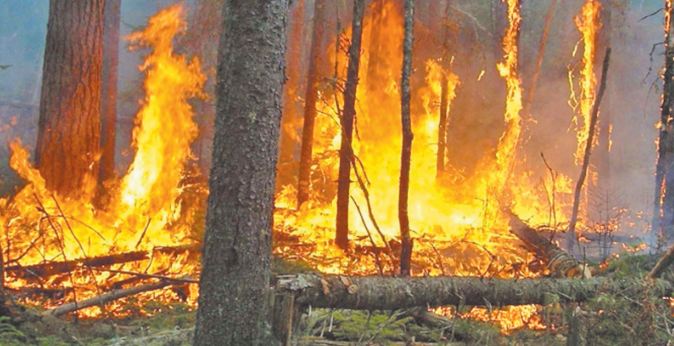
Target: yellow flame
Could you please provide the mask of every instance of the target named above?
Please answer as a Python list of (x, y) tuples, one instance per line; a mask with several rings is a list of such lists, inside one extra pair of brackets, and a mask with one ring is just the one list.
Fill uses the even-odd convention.
[(590, 121), (592, 109), (596, 92), (597, 80), (595, 73), (595, 60), (597, 48), (597, 39), (601, 26), (600, 18), (601, 4), (599, 0), (586, 0), (579, 15), (575, 19), (575, 23), (582, 36), (583, 49), (583, 53), (580, 72), (580, 92), (578, 96), (578, 110), (574, 120), (576, 125), (577, 137), (577, 148), (575, 156), (577, 165), (581, 163), (583, 159), (583, 155), (589, 134)]
[(520, 5), (520, 0), (504, 0), (507, 4), (509, 26), (503, 39), (504, 61), (496, 66), (501, 76), (505, 79), (507, 92), (506, 103), (506, 107), (504, 118), (506, 125), (505, 131), (500, 138), (496, 154), (496, 165), (494, 178), (491, 183), (494, 188), (500, 189), (505, 183), (511, 171), (521, 132), (521, 128), (522, 92), (521, 82), (519, 78), (518, 69), (519, 56), (518, 51), (519, 34), (521, 22)]
[[(0, 200), (0, 219), (3, 236), (13, 239), (11, 247), (5, 249), (6, 260), (22, 266), (37, 264), (44, 261), (60, 261), (134, 251), (150, 251), (156, 247), (181, 245), (189, 242), (195, 218), (181, 206), (184, 189), (182, 185), (186, 164), (190, 158), (190, 144), (197, 134), (197, 127), (192, 118), (194, 112), (188, 102), (189, 98), (201, 95), (205, 80), (197, 60), (189, 60), (173, 52), (173, 38), (185, 29), (183, 6), (176, 5), (160, 11), (150, 19), (147, 28), (131, 35), (129, 39), (140, 47), (149, 47), (150, 51), (140, 68), (145, 76), (145, 98), (137, 115), (133, 136), (133, 145), (136, 151), (134, 159), (127, 173), (118, 181), (114, 181), (108, 186), (110, 198), (105, 206), (98, 209), (91, 198), (67, 199), (48, 190), (40, 173), (30, 165), (28, 152), (17, 139), (10, 144), (11, 154), (10, 165), (27, 184), (11, 198)], [(192, 258), (188, 263), (189, 251), (176, 257), (153, 254), (152, 260), (125, 265), (127, 270), (173, 273), (193, 273), (197, 266)], [(107, 272), (95, 272), (83, 269), (75, 271), (65, 282), (54, 281), (54, 287), (73, 287), (77, 298), (82, 299), (95, 294), (100, 287), (116, 276)], [(9, 287), (15, 287), (30, 284), (9, 274), (6, 283)], [(174, 294), (168, 292), (155, 292), (147, 297), (168, 298)], [(99, 308), (83, 310), (80, 315), (91, 316), (101, 312)], [(56, 278), (47, 278), (46, 287)], [(189, 292), (192, 301), (197, 292)], [(68, 294), (66, 298), (70, 300), (76, 296)], [(45, 308), (59, 302), (49, 302)]]

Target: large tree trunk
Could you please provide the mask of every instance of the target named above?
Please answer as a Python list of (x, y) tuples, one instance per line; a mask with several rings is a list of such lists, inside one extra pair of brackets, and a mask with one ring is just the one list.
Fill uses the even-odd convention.
[(355, 107), (360, 65), (360, 52), (361, 48), (363, 16), (365, 4), (365, 0), (355, 0), (354, 4), (352, 24), (352, 36), (351, 45), (349, 51), (349, 61), (347, 75), (347, 79), (344, 92), (344, 107), (341, 122), (341, 141), (338, 179), (337, 202), (336, 227), (336, 243), (341, 249), (348, 249), (349, 217), (350, 176), (353, 153), (352, 148), (353, 126), (356, 111)]
[(398, 213), (400, 227), (401, 243), (400, 266), (401, 276), (410, 276), (410, 266), (412, 251), (412, 243), (410, 235), (410, 231), (408, 209), (408, 202), (412, 144), (413, 136), (411, 124), (410, 97), (411, 99), (410, 84), (410, 76), (412, 72), (412, 58), (414, 15), (414, 0), (405, 0), (404, 10), (405, 14), (402, 75), (401, 88), (401, 109), (402, 143), (399, 188)]
[(674, 164), (674, 128), (672, 120), (672, 112), (674, 97), (674, 50), (671, 44), (671, 32), (667, 29), (671, 27), (674, 10), (669, 1), (665, 1), (665, 10), (669, 15), (665, 17), (665, 68), (663, 76), (664, 83), (661, 107), (661, 115), (659, 127), (658, 152), (656, 166), (656, 172), (654, 202), (652, 228), (653, 238), (660, 237), (663, 242), (670, 243), (674, 237), (671, 230), (674, 225), (674, 197), (674, 189), (668, 189), (668, 182), (674, 183), (673, 174), (669, 168)]
[(654, 296), (667, 296), (672, 293), (672, 282), (657, 279), (657, 284), (646, 285), (641, 281), (628, 278), (621, 279), (597, 278), (583, 280), (577, 279), (505, 279), (470, 277), (417, 277), (407, 278), (371, 277), (321, 276), (314, 274), (301, 274), (296, 276), (279, 277), (275, 287), (277, 291), (295, 293), (297, 304), (317, 308), (355, 309), (368, 310), (392, 310), (416, 307), (430, 307), (458, 305), (479, 306), (495, 306), (535, 304), (544, 305), (560, 302), (583, 302), (605, 293), (639, 297), (647, 290)]
[(272, 215), (284, 75), (284, 63), (288, 9), (288, 0), (227, 0), (223, 9), (223, 33), (219, 48), (218, 75), (216, 90), (217, 104), (213, 158), (209, 186), (210, 192), (208, 204), (198, 311), (194, 341), (195, 345), (245, 345), (258, 344), (265, 315), (270, 273)]
[(121, 0), (106, 0), (104, 11), (103, 60), (101, 90), (101, 144), (102, 150), (100, 164), (100, 171), (99, 180), (101, 183), (114, 177), (115, 165), (115, 151), (117, 101), (118, 59), (119, 33)]
[(101, 85), (103, 52), (104, 0), (51, 0), (50, 7), (43, 70), (36, 157), (37, 165), (46, 182), (48, 188), (65, 196), (76, 196), (84, 192), (83, 187), (94, 188), (97, 181), (98, 171), (97, 157), (100, 152), (100, 135)]
[(311, 180), (311, 173), (314, 129), (316, 114), (317, 116), (318, 89), (321, 79), (320, 68), (323, 54), (322, 50), (326, 16), (325, 10), (327, 8), (325, 0), (316, 0), (315, 5), (313, 25), (313, 29), (308, 76), (308, 82), (306, 90), (304, 117), (299, 168), (299, 172), (297, 202), (298, 208), (309, 199)]

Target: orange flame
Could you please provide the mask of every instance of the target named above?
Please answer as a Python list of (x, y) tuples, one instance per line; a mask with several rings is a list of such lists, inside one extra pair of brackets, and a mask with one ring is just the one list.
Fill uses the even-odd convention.
[(496, 155), (496, 168), (495, 172), (498, 174), (493, 182), (498, 189), (505, 183), (512, 168), (513, 162), (522, 128), (521, 129), (522, 92), (521, 82), (519, 78), (518, 69), (519, 56), (518, 52), (519, 34), (521, 22), (520, 6), (521, 6), (520, 0), (503, 0), (507, 5), (509, 26), (503, 39), (504, 61), (496, 66), (500, 74), (506, 81), (507, 94), (504, 118), (506, 124), (506, 128), (500, 139)]
[[(178, 5), (164, 9), (151, 18), (146, 29), (131, 35), (129, 39), (139, 46), (150, 48), (150, 52), (140, 68), (146, 77), (144, 85), (146, 96), (137, 115), (133, 136), (133, 143), (136, 153), (128, 172), (118, 181), (109, 182), (110, 199), (104, 208), (97, 208), (89, 196), (75, 200), (62, 197), (48, 190), (41, 175), (29, 162), (29, 153), (17, 139), (10, 144), (11, 152), (10, 165), (27, 184), (11, 198), (0, 200), (0, 218), (3, 235), (12, 240), (11, 246), (5, 249), (6, 262), (23, 266), (49, 261), (63, 261), (139, 250), (150, 251), (155, 247), (181, 245), (189, 242), (194, 217), (181, 206), (184, 190), (183, 181), (187, 162), (191, 158), (190, 145), (197, 133), (197, 127), (192, 118), (194, 113), (187, 99), (201, 95), (205, 79), (197, 59), (189, 60), (173, 53), (173, 37), (185, 30), (183, 7)], [(114, 275), (107, 272), (94, 272), (84, 269), (74, 272), (63, 285), (75, 289), (66, 298), (82, 299), (92, 295)], [(184, 273), (194, 272), (194, 265), (186, 262), (189, 253), (176, 257), (157, 255), (149, 262), (127, 265), (125, 269), (151, 272)], [(31, 284), (10, 275), (6, 283), (10, 288)], [(100, 312), (99, 307), (81, 311), (82, 315), (94, 315)], [(170, 292), (156, 292), (149, 295), (154, 297), (171, 296)]]
[[(581, 163), (587, 140), (589, 135), (590, 119), (596, 91), (597, 81), (595, 73), (595, 60), (597, 48), (597, 39), (601, 26), (600, 16), (601, 10), (601, 4), (599, 0), (586, 0), (581, 12), (575, 19), (576, 25), (582, 36), (583, 50), (582, 65), (580, 71), (580, 93), (577, 102), (578, 112), (574, 119), (577, 131), (577, 148), (575, 156), (577, 165)], [(572, 95), (572, 99), (575, 99), (575, 95)], [(575, 57), (576, 51), (573, 52)]]

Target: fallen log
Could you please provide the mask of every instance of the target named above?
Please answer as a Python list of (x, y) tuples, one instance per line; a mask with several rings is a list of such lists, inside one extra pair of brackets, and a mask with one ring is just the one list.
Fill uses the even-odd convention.
[(159, 281), (159, 282), (141, 285), (125, 289), (115, 290), (84, 300), (77, 302), (68, 303), (48, 310), (43, 313), (45, 315), (60, 316), (86, 308), (99, 305), (102, 305), (115, 300), (146, 292), (162, 289), (162, 288), (176, 284), (178, 282), (172, 281)]
[(517, 216), (511, 212), (508, 212), (510, 219), (510, 232), (519, 238), (524, 244), (527, 249), (532, 252), (546, 264), (553, 277), (562, 277), (573, 278), (582, 277), (587, 278), (591, 277), (590, 272), (585, 265), (581, 264), (572, 256), (552, 242), (543, 236), (536, 230), (526, 224)]
[(169, 254), (181, 254), (190, 251), (199, 251), (199, 247), (195, 245), (182, 245), (184, 246), (166, 247), (156, 247), (149, 251), (137, 251), (125, 253), (108, 255), (56, 262), (48, 262), (25, 266), (16, 265), (5, 267), (5, 272), (17, 278), (29, 279), (32, 278), (42, 278), (54, 275), (66, 273), (73, 271), (80, 267), (101, 267), (124, 263), (133, 262), (150, 259), (154, 253)]
[[(496, 306), (561, 303), (578, 302), (586, 301), (603, 293), (616, 293), (639, 296), (645, 288), (642, 279), (614, 279), (603, 277), (588, 279), (554, 279), (548, 278), (526, 279), (506, 279), (466, 277), (417, 277), (407, 278), (371, 277), (321, 276), (314, 274), (300, 274), (296, 275), (278, 277), (274, 287), (278, 293), (292, 293), (296, 295), (296, 303), (302, 306), (310, 306), (318, 308), (354, 309), (369, 310), (391, 310), (418, 307), (432, 307), (457, 305), (480, 306)], [(657, 279), (656, 284), (648, 286), (653, 295), (664, 296), (672, 293), (672, 284), (668, 281)]]

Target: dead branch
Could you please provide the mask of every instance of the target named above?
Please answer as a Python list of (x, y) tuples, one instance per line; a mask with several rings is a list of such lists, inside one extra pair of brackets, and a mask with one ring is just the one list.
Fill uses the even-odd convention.
[(148, 278), (159, 279), (166, 281), (170, 281), (178, 283), (187, 283), (192, 284), (199, 283), (199, 280), (188, 278), (176, 278), (163, 275), (142, 273), (130, 271), (121, 270), (105, 269), (94, 269), (95, 271), (104, 272), (114, 273), (119, 274), (130, 275), (148, 279)]
[(71, 272), (80, 267), (100, 267), (149, 259), (153, 253), (174, 254), (180, 254), (189, 251), (199, 251), (198, 247), (194, 245), (182, 245), (184, 246), (166, 247), (157, 247), (150, 251), (137, 251), (125, 253), (109, 255), (57, 262), (49, 262), (26, 266), (14, 265), (6, 267), (5, 271), (14, 277), (28, 279), (36, 277), (44, 277)]
[(101, 295), (77, 302), (65, 304), (48, 310), (43, 313), (45, 315), (59, 316), (74, 312), (82, 309), (94, 306), (101, 305), (123, 298), (146, 292), (162, 289), (162, 288), (176, 284), (176, 282), (166, 281), (159, 281), (159, 282), (137, 286), (126, 289), (114, 290)]
[(648, 274), (647, 277), (653, 279), (659, 278), (664, 271), (674, 262), (674, 246), (671, 246), (665, 254), (660, 258), (656, 264)]

